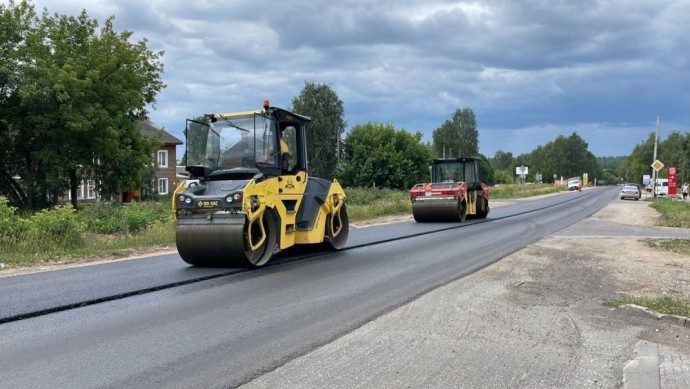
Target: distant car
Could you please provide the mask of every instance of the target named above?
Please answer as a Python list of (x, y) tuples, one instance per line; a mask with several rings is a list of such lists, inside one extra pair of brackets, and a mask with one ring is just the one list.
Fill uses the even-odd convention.
[(641, 191), (639, 185), (633, 184), (634, 185), (627, 184), (623, 186), (621, 190), (620, 195), (621, 200), (626, 199), (630, 199), (639, 200), (641, 196)]
[(578, 187), (580, 184), (581, 183), (580, 178), (576, 177), (572, 177), (574, 178), (569, 178), (567, 181), (567, 187), (569, 191), (573, 191), (578, 189)]

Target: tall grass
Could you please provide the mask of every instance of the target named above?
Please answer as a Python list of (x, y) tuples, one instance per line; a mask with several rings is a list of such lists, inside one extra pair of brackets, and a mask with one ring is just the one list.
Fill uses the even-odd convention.
[(690, 299), (667, 297), (643, 296), (631, 296), (618, 299), (610, 300), (604, 303), (605, 306), (613, 308), (628, 304), (633, 304), (645, 307), (658, 314), (664, 314), (681, 316), (686, 317), (690, 317)]
[[(688, 203), (671, 198), (658, 198), (650, 201), (650, 206), (658, 211), (661, 215), (656, 225), (667, 227), (686, 228), (690, 228), (690, 203)], [(690, 255), (690, 239), (644, 239), (646, 245), (652, 248), (660, 250), (678, 253), (685, 255)]]
[(85, 205), (78, 212), (68, 206), (60, 206), (31, 215), (19, 215), (16, 208), (10, 207), (6, 199), (0, 197), (0, 262), (6, 265), (24, 265), (82, 257), (123, 255), (132, 250), (154, 246), (169, 247), (174, 244), (174, 228), (169, 207), (162, 203), (139, 203), (127, 205), (101, 204)]
[(354, 222), (364, 220), (385, 216), (411, 214), (411, 203), (409, 199), (408, 191), (386, 189), (368, 188), (346, 188), (347, 202), (347, 207), (349, 219)]
[(548, 184), (529, 184), (525, 185), (513, 184), (503, 184), (501, 185), (497, 185), (490, 188), (490, 197), (493, 199), (508, 199), (523, 198), (555, 193), (562, 191), (567, 190), (564, 186)]
[(658, 198), (651, 201), (650, 206), (660, 212), (661, 216), (658, 222), (659, 225), (669, 227), (690, 228), (690, 202), (679, 201), (672, 198)]

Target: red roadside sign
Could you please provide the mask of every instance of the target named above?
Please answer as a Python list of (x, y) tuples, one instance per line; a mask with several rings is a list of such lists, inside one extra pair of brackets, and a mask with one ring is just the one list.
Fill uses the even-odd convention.
[(668, 195), (676, 195), (677, 193), (677, 168), (673, 166), (669, 166), (668, 173)]

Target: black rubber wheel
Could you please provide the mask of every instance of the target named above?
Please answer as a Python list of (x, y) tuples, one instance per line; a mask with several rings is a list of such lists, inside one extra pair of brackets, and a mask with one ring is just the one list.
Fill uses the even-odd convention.
[(480, 201), (482, 202), (482, 207), (477, 212), (476, 217), (480, 219), (483, 219), (487, 217), (489, 213), (490, 209), (489, 208), (488, 200), (484, 198), (483, 197)]
[[(275, 225), (269, 216), (268, 209), (262, 217), (262, 222), (264, 226), (266, 237), (262, 244), (256, 250), (249, 250), (249, 226), (245, 223), (244, 243), (245, 245), (244, 250), (246, 260), (250, 266), (259, 267), (265, 264), (271, 257), (276, 244), (276, 236), (277, 234)], [(260, 228), (259, 224), (255, 223), (251, 226), (252, 230), (252, 236), (259, 236), (256, 234), (260, 234)]]
[(345, 245), (349, 235), (349, 220), (345, 205), (344, 203), (340, 209), (337, 216), (333, 219), (330, 214), (326, 220), (325, 233), (325, 237), (334, 250), (341, 250)]
[(465, 202), (463, 201), (464, 202), (459, 202), (458, 209), (458, 220), (459, 222), (463, 222), (466, 220), (467, 216), (467, 207)]

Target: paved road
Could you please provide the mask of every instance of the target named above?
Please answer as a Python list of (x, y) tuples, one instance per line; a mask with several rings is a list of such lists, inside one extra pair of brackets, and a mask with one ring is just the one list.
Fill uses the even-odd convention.
[[(0, 387), (229, 387), (247, 383), (251, 386), (328, 387), (376, 386), (539, 387), (590, 387), (620, 382), (623, 362), (618, 352), (606, 350), (607, 338), (614, 341), (630, 334), (605, 331), (594, 339), (580, 339), (579, 324), (557, 305), (524, 305), (502, 300), (500, 291), (506, 288), (506, 278), (496, 277), (493, 288), (485, 288), (487, 280), (473, 280), (485, 272), (472, 273), (527, 245), (564, 228), (596, 210), (616, 195), (612, 190), (599, 190), (566, 194), (572, 200), (565, 206), (545, 199), (551, 206), (536, 212), (533, 203), (520, 203), (512, 217), (492, 211), (493, 221), (357, 248), (312, 258), (285, 262), (265, 269), (241, 273), (0, 325), (0, 363), (5, 368)], [(501, 316), (486, 315), (479, 307), (502, 306)], [(612, 356), (601, 361), (582, 358), (589, 353)], [(450, 320), (446, 315), (449, 311), (456, 314)], [(518, 290), (529, 291), (528, 284)]]

